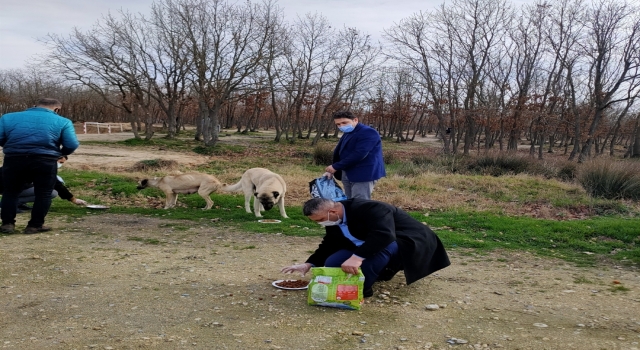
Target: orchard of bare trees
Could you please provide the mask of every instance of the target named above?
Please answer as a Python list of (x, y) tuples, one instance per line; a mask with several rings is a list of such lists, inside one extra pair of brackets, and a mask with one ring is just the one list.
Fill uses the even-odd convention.
[(130, 122), (137, 138), (152, 138), (155, 123), (164, 123), (169, 139), (177, 136), (184, 125), (196, 125), (195, 138), (210, 147), (218, 142), (218, 125), (244, 132), (266, 129), (276, 130), (275, 142), (309, 140), (314, 144), (322, 137), (338, 136), (330, 115), (338, 109), (350, 109), (360, 116), (360, 121), (377, 128), (382, 136), (404, 142), (435, 132), (446, 154), (497, 149), (508, 153), (526, 145), (531, 155), (541, 159), (547, 152), (563, 152), (571, 160), (583, 161), (600, 154), (640, 158), (640, 8), (632, 0), (542, 0), (517, 8), (507, 0), (451, 0), (431, 11), (417, 12), (383, 31), (383, 42), (374, 42), (370, 35), (348, 25), (338, 29), (320, 14), (307, 14), (288, 21), (275, 1), (229, 3), (221, 0), (157, 0), (148, 15), (120, 12), (103, 17), (89, 30), (77, 29), (66, 35), (51, 34), (45, 39), (49, 50), (25, 69), (0, 71), (0, 114), (30, 107), (38, 97), (47, 95), (63, 100), (63, 114), (75, 121)]

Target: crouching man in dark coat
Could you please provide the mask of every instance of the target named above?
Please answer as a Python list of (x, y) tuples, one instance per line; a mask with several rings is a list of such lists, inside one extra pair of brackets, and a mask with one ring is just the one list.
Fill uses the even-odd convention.
[(373, 296), (372, 284), (379, 280), (390, 280), (399, 270), (403, 270), (408, 285), (451, 264), (441, 241), (430, 228), (414, 219), (404, 211), (392, 205), (378, 201), (359, 199), (351, 199), (339, 202), (321, 198), (315, 198), (306, 202), (303, 207), (303, 214), (326, 228), (326, 234), (316, 251), (302, 264), (293, 265), (282, 269), (283, 273), (299, 272), (304, 275), (314, 266), (339, 267), (346, 273), (357, 274), (360, 267), (365, 277), (364, 297)]

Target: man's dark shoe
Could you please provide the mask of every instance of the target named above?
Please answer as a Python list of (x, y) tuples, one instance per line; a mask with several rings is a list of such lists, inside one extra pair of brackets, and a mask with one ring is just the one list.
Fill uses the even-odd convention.
[(27, 226), (24, 230), (24, 234), (32, 234), (50, 231), (53, 229), (51, 227), (43, 226), (37, 227)]
[(31, 210), (32, 208), (33, 207), (25, 204), (19, 204), (17, 208), (20, 210)]
[(13, 233), (15, 229), (15, 225), (13, 224), (5, 224), (0, 226), (0, 232), (3, 233)]
[(373, 290), (372, 288), (368, 288), (363, 291), (363, 297), (365, 298), (372, 297), (374, 293), (373, 294)]

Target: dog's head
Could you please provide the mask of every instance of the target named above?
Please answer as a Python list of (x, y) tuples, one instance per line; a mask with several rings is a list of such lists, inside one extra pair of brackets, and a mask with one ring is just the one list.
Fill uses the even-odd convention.
[(149, 185), (149, 179), (143, 179), (138, 182), (137, 190), (141, 190), (148, 187)]
[(257, 199), (262, 205), (265, 210), (270, 210), (278, 201), (280, 196), (280, 192), (274, 191), (272, 192), (259, 193), (255, 192), (254, 195)]

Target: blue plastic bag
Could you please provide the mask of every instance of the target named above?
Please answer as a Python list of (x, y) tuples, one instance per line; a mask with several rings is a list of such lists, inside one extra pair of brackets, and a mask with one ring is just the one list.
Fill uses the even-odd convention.
[(328, 177), (324, 176), (315, 179), (309, 182), (310, 189), (310, 193), (313, 198), (324, 198), (331, 199), (334, 201), (339, 201), (346, 200), (347, 198), (342, 189), (337, 183), (334, 178), (329, 179)]

